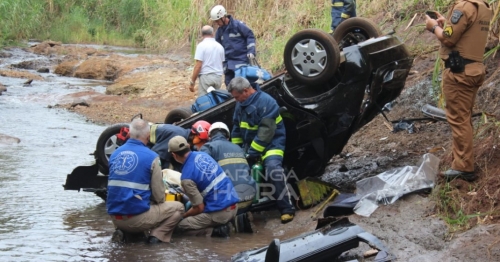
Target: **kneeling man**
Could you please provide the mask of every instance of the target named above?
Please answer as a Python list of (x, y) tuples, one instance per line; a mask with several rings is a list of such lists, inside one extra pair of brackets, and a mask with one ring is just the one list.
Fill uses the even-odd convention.
[(185, 194), (189, 197), (192, 207), (184, 213), (183, 218), (178, 225), (179, 231), (199, 230), (214, 227), (212, 236), (229, 237), (229, 227), (227, 223), (234, 218), (237, 212), (237, 203), (239, 199), (237, 194), (230, 179), (214, 159), (204, 152), (195, 152), (190, 150), (190, 146), (184, 137), (180, 136), (176, 136), (169, 141), (168, 147), (174, 159), (178, 162), (182, 164), (181, 184)]

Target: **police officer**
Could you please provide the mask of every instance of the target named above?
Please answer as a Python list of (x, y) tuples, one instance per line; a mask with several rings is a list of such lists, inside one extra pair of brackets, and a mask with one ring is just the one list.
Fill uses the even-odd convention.
[(226, 87), (228, 86), (230, 81), (235, 77), (235, 69), (241, 66), (247, 65), (256, 55), (255, 37), (253, 31), (241, 21), (234, 19), (231, 15), (227, 15), (226, 9), (221, 5), (217, 5), (210, 11), (210, 19), (216, 22), (218, 26), (216, 33), (216, 41), (220, 43), (224, 48), (225, 53), (224, 70)]
[(247, 149), (247, 153), (251, 159), (262, 158), (266, 171), (266, 175), (274, 187), (273, 194), (273, 198), (277, 201), (277, 205), (281, 215), (281, 223), (287, 223), (293, 220), (295, 213), (295, 209), (291, 201), (291, 196), (286, 184), (286, 177), (282, 165), (284, 153), (286, 138), (285, 126), (279, 112), (279, 107), (276, 101), (269, 94), (253, 89), (247, 79), (240, 77), (235, 77), (230, 83), (227, 89), (237, 101), (233, 117), (233, 127), (231, 137), (233, 143), (238, 144)]
[(332, 19), (331, 26), (331, 34), (337, 28), (340, 23), (347, 19), (351, 17), (356, 17), (356, 5), (355, 0), (332, 0), (332, 4), (331, 15)]
[(484, 81), (485, 77), (485, 66), (482, 61), (489, 30), (489, 26), (493, 13), (488, 3), (481, 0), (459, 0), (452, 8), (447, 18), (436, 12), (437, 19), (433, 19), (426, 14), (426, 28), (435, 35), (440, 42), (439, 57), (445, 61), (445, 69), (442, 76), (443, 86), (443, 92), (446, 102), (446, 117), (451, 128), (453, 141), (452, 146), (453, 159), (451, 168), (443, 173), (447, 180), (458, 178), (471, 181), (476, 178), (474, 172), (473, 139), (473, 129), (471, 119), (472, 111), (477, 91)]

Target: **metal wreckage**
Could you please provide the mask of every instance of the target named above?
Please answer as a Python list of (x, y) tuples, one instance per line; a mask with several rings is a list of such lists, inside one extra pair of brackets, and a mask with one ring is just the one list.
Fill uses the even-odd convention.
[[(335, 155), (340, 153), (352, 135), (381, 112), (383, 106), (397, 98), (403, 89), (413, 61), (405, 45), (393, 32), (383, 35), (379, 28), (371, 21), (363, 18), (352, 18), (343, 22), (332, 35), (316, 29), (306, 29), (298, 32), (289, 39), (284, 50), (284, 61), (286, 72), (278, 74), (260, 85), (261, 90), (271, 95), (280, 106), (280, 112), (285, 124), (287, 138), (283, 166), (287, 171), (293, 170), (294, 176), (289, 178), (288, 182), (299, 195), (298, 203), (302, 208), (314, 206), (332, 191), (334, 187), (318, 183), (314, 178), (322, 174), (329, 160)], [(375, 237), (344, 218), (330, 223), (314, 231), (282, 242), (275, 240), (267, 247), (243, 252), (232, 257), (234, 261), (314, 261), (335, 259), (344, 252), (358, 246), (360, 240), (381, 251), (374, 260), (379, 261), (390, 261), (392, 257), (386, 247)], [(96, 161), (93, 166), (78, 166), (67, 177), (64, 189), (91, 192), (105, 200), (106, 194), (109, 155), (124, 141), (120, 137), (120, 129), (129, 125), (125, 123), (108, 127), (99, 137), (94, 155)], [(231, 98), (203, 111), (193, 115), (189, 108), (180, 108), (172, 110), (166, 118), (166, 123), (172, 123), (187, 128), (200, 119), (210, 122), (222, 121), (231, 127), (235, 101)], [(269, 203), (257, 202), (251, 206), (251, 211), (262, 210), (269, 207)]]

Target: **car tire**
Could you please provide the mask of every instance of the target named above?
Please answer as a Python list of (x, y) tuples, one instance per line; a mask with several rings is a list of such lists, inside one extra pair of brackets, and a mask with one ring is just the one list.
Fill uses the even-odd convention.
[(315, 29), (305, 29), (297, 33), (290, 38), (286, 44), (284, 54), (284, 61), (286, 69), (290, 76), (299, 82), (308, 85), (319, 85), (325, 83), (334, 75), (340, 64), (340, 51), (337, 42), (327, 33), (321, 30)]
[(120, 131), (122, 127), (129, 127), (129, 125), (125, 123), (120, 123), (111, 126), (107, 128), (102, 132), (97, 141), (95, 153), (95, 157), (97, 162), (99, 171), (105, 175), (109, 175), (109, 159), (112, 153), (120, 146), (117, 142), (117, 135)]
[(180, 108), (176, 108), (170, 111), (167, 115), (164, 122), (166, 124), (174, 124), (185, 119), (190, 117), (192, 115), (192, 111), (190, 108), (186, 107), (178, 107)]
[(378, 37), (382, 35), (380, 28), (372, 21), (368, 19), (359, 17), (354, 17), (346, 20), (341, 23), (336, 29), (333, 34), (333, 37), (339, 45), (340, 49), (353, 45), (360, 43), (369, 39)]

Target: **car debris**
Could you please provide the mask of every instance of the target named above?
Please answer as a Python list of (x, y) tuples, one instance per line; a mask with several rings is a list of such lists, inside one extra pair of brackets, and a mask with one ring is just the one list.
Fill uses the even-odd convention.
[[(256, 262), (260, 261), (264, 262), (289, 261), (333, 261), (341, 256), (345, 252), (358, 247), (360, 242), (366, 243), (376, 251), (370, 250), (369, 256), (375, 255), (374, 261), (382, 262), (395, 260), (395, 258), (381, 240), (366, 231), (359, 226), (350, 222), (345, 216), (344, 218), (336, 219), (326, 225), (319, 227), (315, 231), (307, 233), (282, 241), (275, 239), (271, 242), (269, 246), (241, 252), (232, 256), (231, 261), (236, 262)], [(325, 219), (332, 220), (332, 218), (326, 218)]]

